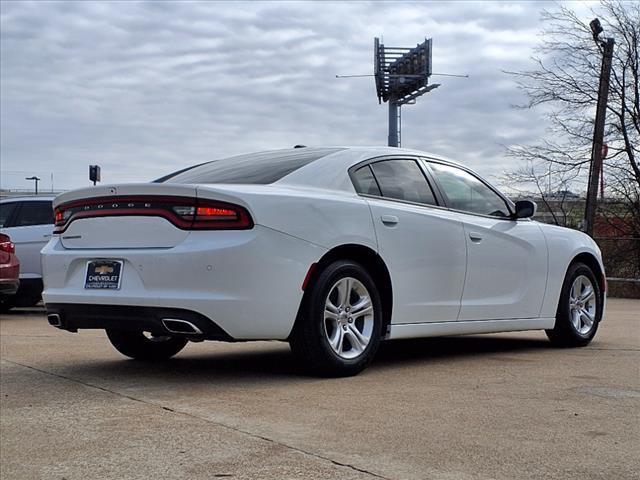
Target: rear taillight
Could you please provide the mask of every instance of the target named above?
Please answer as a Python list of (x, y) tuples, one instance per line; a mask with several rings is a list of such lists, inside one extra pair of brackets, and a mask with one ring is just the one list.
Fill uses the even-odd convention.
[(191, 206), (182, 205), (173, 207), (173, 211), (183, 219), (191, 223), (190, 229), (247, 229), (252, 227), (253, 223), (247, 211), (242, 207), (235, 205), (213, 201), (199, 200), (197, 205)]
[(106, 197), (66, 203), (56, 207), (54, 211), (55, 219), (55, 233), (62, 233), (75, 219), (115, 216), (157, 216), (165, 218), (177, 227), (186, 230), (232, 230), (251, 229), (254, 223), (248, 211), (241, 206), (218, 201), (180, 197), (131, 196), (133, 197)]
[(4, 234), (0, 234), (0, 251), (2, 251), (10, 254), (14, 254), (15, 252), (15, 246), (8, 236)]

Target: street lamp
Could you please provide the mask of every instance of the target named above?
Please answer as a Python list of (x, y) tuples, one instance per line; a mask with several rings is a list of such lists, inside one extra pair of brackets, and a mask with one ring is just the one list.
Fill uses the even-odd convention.
[(597, 41), (599, 36), (603, 31), (603, 28), (598, 18), (596, 18), (591, 21), (589, 25), (593, 35), (594, 40)]
[(33, 177), (25, 177), (26, 180), (33, 180), (35, 184), (35, 193), (37, 196), (38, 192), (38, 183), (41, 179), (40, 178), (36, 176), (31, 176)]

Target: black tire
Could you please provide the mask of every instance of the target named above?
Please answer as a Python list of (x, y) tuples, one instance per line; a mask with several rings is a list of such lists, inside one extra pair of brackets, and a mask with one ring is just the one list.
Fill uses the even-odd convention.
[(0, 313), (6, 313), (10, 310), (15, 307), (15, 300), (14, 296), (0, 296)]
[(42, 297), (33, 297), (17, 296), (15, 300), (15, 306), (29, 308), (36, 307), (42, 299), (40, 298)]
[(148, 338), (141, 332), (114, 330), (108, 329), (106, 332), (109, 339), (115, 349), (124, 355), (137, 360), (149, 361), (158, 360), (165, 360), (170, 358), (182, 350), (186, 345), (188, 340), (176, 337), (159, 337), (155, 339)]
[[(355, 375), (363, 370), (373, 359), (380, 344), (382, 325), (382, 310), (380, 297), (376, 285), (366, 270), (359, 264), (352, 261), (341, 260), (330, 264), (319, 273), (314, 283), (310, 285), (301, 308), (301, 312), (289, 340), (293, 353), (310, 373), (321, 376), (330, 377), (342, 377)], [(325, 303), (333, 288), (339, 280), (350, 278), (358, 280), (366, 289), (371, 302), (373, 321), (373, 325), (368, 343), (361, 353), (354, 358), (343, 358), (334, 351), (330, 345), (325, 323)], [(355, 319), (355, 324), (361, 320)]]
[[(568, 270), (563, 284), (557, 311), (555, 327), (546, 331), (547, 336), (554, 346), (563, 347), (582, 347), (588, 345), (594, 337), (597, 331), (602, 315), (602, 296), (599, 284), (595, 275), (591, 268), (585, 264), (577, 262), (571, 265)], [(574, 282), (579, 276), (584, 276), (588, 278), (593, 288), (595, 305), (596, 310), (594, 315), (595, 319), (590, 329), (586, 332), (581, 333), (576, 327), (572, 321), (571, 308), (571, 290)]]

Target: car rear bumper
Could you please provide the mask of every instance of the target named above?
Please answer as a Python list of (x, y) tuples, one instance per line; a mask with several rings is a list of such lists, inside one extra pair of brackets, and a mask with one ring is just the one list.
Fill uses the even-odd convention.
[(20, 283), (19, 279), (0, 279), (0, 295), (14, 295), (18, 290)]
[[(81, 311), (91, 312), (92, 318), (98, 318), (101, 307), (180, 309), (202, 316), (221, 329), (230, 337), (237, 340), (286, 339), (292, 329), (303, 294), (301, 287), (310, 265), (323, 255), (326, 250), (313, 244), (268, 228), (257, 225), (252, 229), (243, 231), (190, 232), (187, 238), (175, 247), (159, 249), (65, 249), (56, 235), (42, 251), (43, 278), (45, 286), (43, 298), (48, 309), (55, 305), (72, 305), (74, 328), (104, 328), (98, 321), (80, 323)], [(96, 259), (112, 259), (123, 261), (120, 289), (111, 290), (84, 289), (88, 261)], [(134, 322), (131, 315), (113, 315), (110, 329)], [(151, 318), (159, 318), (154, 311), (142, 309), (138, 313), (152, 313)]]
[(199, 313), (183, 309), (152, 307), (100, 305), (64, 304), (47, 304), (47, 318), (51, 325), (64, 330), (75, 332), (79, 329), (110, 329), (134, 331), (146, 331), (158, 335), (182, 336), (194, 340), (214, 340), (229, 341), (233, 340), (227, 333), (210, 319)]

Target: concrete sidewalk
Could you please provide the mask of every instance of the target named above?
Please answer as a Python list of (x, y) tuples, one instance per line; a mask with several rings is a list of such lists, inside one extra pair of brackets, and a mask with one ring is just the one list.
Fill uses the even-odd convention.
[(171, 361), (150, 365), (127, 360), (113, 349), (102, 332), (92, 331), (70, 334), (48, 326), (42, 312), (21, 310), (0, 319), (1, 370), (0, 453), (2, 479), (129, 479), (168, 478), (201, 479), (377, 478), (396, 479), (632, 479), (640, 476), (640, 301), (611, 299), (606, 318), (593, 344), (583, 349), (552, 349), (541, 332), (403, 341), (384, 344), (374, 364), (359, 376), (345, 379), (317, 379), (304, 376), (297, 368), (286, 344), (274, 342), (235, 344), (210, 343), (192, 344)]

